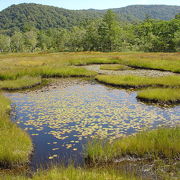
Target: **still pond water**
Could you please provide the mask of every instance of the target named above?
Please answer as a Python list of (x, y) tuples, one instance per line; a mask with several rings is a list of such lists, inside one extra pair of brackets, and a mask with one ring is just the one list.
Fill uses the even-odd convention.
[(35, 149), (32, 157), (31, 166), (34, 169), (48, 166), (52, 163), (62, 163), (66, 165), (69, 163), (75, 163), (75, 165), (82, 165), (84, 162), (83, 154), (85, 145), (87, 141), (97, 137), (109, 139), (111, 140), (149, 128), (155, 128), (161, 125), (172, 126), (180, 123), (180, 106), (168, 108), (159, 107), (151, 105), (147, 105), (136, 100), (136, 92), (120, 89), (108, 87), (97, 82), (80, 79), (72, 79), (62, 79), (54, 80), (52, 84), (39, 90), (28, 91), (24, 92), (6, 93), (6, 94), (12, 101), (12, 120), (16, 122), (19, 126), (27, 131), (31, 135)]

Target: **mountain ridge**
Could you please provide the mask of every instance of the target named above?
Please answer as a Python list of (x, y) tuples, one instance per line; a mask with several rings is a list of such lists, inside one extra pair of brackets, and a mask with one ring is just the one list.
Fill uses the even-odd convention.
[[(78, 26), (83, 24), (90, 20), (101, 18), (108, 9), (100, 10), (93, 9), (83, 10), (70, 10), (53, 6), (44, 5), (32, 3), (21, 3), (23, 4), (13, 5), (1, 11), (0, 12), (0, 29), (2, 30), (13, 29), (11, 28), (23, 30), (24, 27), (28, 25), (33, 26), (38, 29), (59, 28), (64, 28), (68, 29), (74, 26)], [(180, 13), (180, 6), (172, 5), (131, 5), (126, 7), (116, 8), (112, 8), (111, 10), (116, 13), (119, 20), (123, 22), (136, 22), (141, 21), (148, 17), (154, 19), (169, 20), (173, 18), (176, 14)]]

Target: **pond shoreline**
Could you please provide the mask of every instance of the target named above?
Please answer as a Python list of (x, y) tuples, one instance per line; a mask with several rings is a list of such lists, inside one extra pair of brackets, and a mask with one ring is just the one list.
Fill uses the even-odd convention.
[[(58, 87), (57, 89), (56, 85), (51, 85), (51, 83), (49, 83), (49, 78), (57, 78), (58, 80), (66, 78), (64, 79), (68, 80), (69, 76), (71, 78), (82, 78), (80, 77), (86, 78), (86, 75), (83, 75), (83, 73), (79, 75), (74, 75), (77, 74), (73, 72), (74, 74), (68, 76), (63, 77), (63, 75), (53, 75), (54, 72), (53, 71), (52, 75), (41, 75), (42, 81), (41, 83), (37, 83), (31, 86), (27, 86), (22, 88), (15, 88), (13, 89), (9, 88), (5, 88), (2, 90), (7, 91), (8, 91), (13, 94), (13, 93), (17, 92), (21, 92), (22, 89), (22, 93), (26, 91), (23, 90), (29, 90), (26, 93), (28, 97), (28, 93), (31, 93), (31, 91), (36, 90), (38, 91), (37, 94), (40, 92), (42, 93), (46, 91), (48, 93), (50, 92), (49, 89), (50, 86), (52, 86), (52, 90), (53, 88), (55, 93), (56, 90), (57, 92), (54, 97), (55, 97), (54, 102), (56, 102), (59, 94), (63, 94), (65, 92), (61, 91), (60, 91), (58, 95)], [(140, 75), (149, 76), (147, 75), (151, 76), (152, 75), (156, 77), (161, 76), (167, 76), (171, 74), (180, 74), (178, 73), (173, 73), (170, 71), (163, 70), (161, 69), (147, 68), (143, 68), (129, 65), (129, 67), (133, 67), (137, 69), (148, 70), (152, 70), (149, 74), (144, 71), (140, 71), (143, 73)], [(107, 84), (97, 80), (95, 77), (95, 72), (94, 74), (92, 73), (93, 74), (90, 78), (95, 82), (95, 85), (97, 81), (99, 83), (97, 83), (100, 89), (101, 89), (105, 86), (100, 86), (103, 85), (108, 85), (112, 87), (118, 87), (129, 90), (136, 90), (149, 87), (150, 86), (128, 86), (125, 85), (121, 86), (107, 83)], [(131, 93), (125, 93), (126, 90), (123, 90), (118, 92), (119, 89), (117, 88), (118, 89), (115, 88), (114, 92), (117, 92), (111, 96), (118, 102), (118, 101), (122, 101), (122, 103), (125, 98), (125, 102), (119, 107), (122, 107), (130, 100), (128, 99), (130, 96), (134, 98), (135, 96), (135, 91), (133, 95), (131, 96), (131, 95)], [(52, 131), (51, 134), (52, 137), (45, 143), (44, 143), (42, 147), (44, 148), (46, 143), (47, 145), (50, 141), (49, 148), (54, 149), (60, 148), (57, 146), (56, 148), (56, 143), (54, 142), (57, 142), (57, 145), (60, 145), (59, 142), (54, 139), (52, 140), (54, 141), (50, 142), (51, 138), (55, 135), (56, 135), (56, 133)], [(152, 106), (148, 108), (153, 108), (155, 104), (156, 105), (165, 105), (164, 102), (162, 102), (154, 100), (150, 101), (146, 99), (136, 97), (137, 98), (138, 102), (139, 100), (143, 102), (150, 103), (151, 105)], [(125, 109), (121, 112), (126, 112), (127, 109), (128, 109), (129, 113), (133, 115), (132, 118), (136, 118), (136, 116), (134, 116), (134, 112), (138, 111), (141, 112), (141, 109), (139, 105), (138, 108), (131, 111), (131, 109), (135, 108), (133, 103), (131, 103), (130, 111), (128, 108), (127, 108), (123, 108)], [(26, 132), (33, 134), (33, 135), (31, 138), (33, 137), (36, 141), (37, 140), (39, 135), (36, 135), (41, 133), (35, 130), (39, 128), (38, 125), (36, 129), (35, 128), (31, 130), (29, 129), (32, 127), (26, 129)], [(30, 161), (32, 161), (33, 157), (36, 152), (35, 151), (37, 150), (35, 144), (33, 144), (33, 149), (30, 155), (29, 160)], [(18, 119), (17, 120), (19, 125), (17, 126), (22, 127), (24, 128), (20, 129), (25, 132), (24, 129), (25, 125), (24, 123), (24, 127), (22, 126), (23, 124), (22, 116), (17, 116), (22, 118)], [(180, 103), (178, 99), (175, 104), (173, 104), (173, 101), (169, 101), (168, 100), (167, 105), (178, 105)], [(73, 98), (67, 99), (68, 102), (69, 99), (69, 102), (65, 107), (71, 105), (72, 101), (75, 97), (75, 95), (74, 94)], [(77, 150), (76, 146), (72, 145), (72, 152), (68, 151), (71, 153), (75, 153)], [(57, 151), (56, 150), (52, 150), (54, 151), (54, 154), (52, 155), (51, 153), (49, 156), (49, 158), (56, 157), (54, 155), (57, 155)], [(69, 149), (71, 150), (70, 143), (68, 141), (67, 145), (69, 144), (69, 146), (67, 146), (66, 145), (63, 147), (62, 148), (62, 151), (66, 151), (63, 148), (70, 147)], [(119, 120), (126, 119), (125, 117), (129, 116), (128, 115), (128, 114), (124, 117), (119, 116)], [(130, 158), (129, 163), (133, 163), (134, 161), (135, 160)], [(73, 93), (74, 93), (75, 90), (71, 90), (69, 96)], [(24, 106), (21, 107), (25, 107), (26, 110), (30, 110), (27, 108), (27, 104)], [(60, 106), (59, 110), (59, 114), (62, 113), (61, 108)], [(98, 117), (99, 115), (97, 112), (94, 116), (94, 117)], [(27, 116), (27, 119), (34, 120), (30, 118), (32, 117), (31, 116)], [(107, 117), (109, 118), (111, 111), (109, 111)], [(122, 94), (122, 97), (118, 97), (117, 94)], [(64, 99), (61, 99), (61, 103), (57, 105), (59, 105), (63, 104), (62, 101)], [(73, 111), (73, 109), (69, 108), (69, 112)], [(49, 115), (45, 117), (47, 118), (46, 119), (50, 118), (50, 115)], [(58, 113), (55, 117), (57, 116), (57, 120), (59, 118)], [(159, 87), (169, 87), (167, 86), (157, 86)], [(102, 63), (97, 63), (98, 66), (102, 65), (100, 64)], [(109, 97), (110, 92), (108, 91), (107, 93)], [(71, 141), (76, 141), (78, 140), (71, 139)], [(31, 164), (31, 162), (29, 163), (27, 163), (26, 166)], [(142, 103), (143, 107), (147, 105)], [(109, 109), (109, 106), (103, 109)], [(133, 100), (133, 102), (136, 102), (136, 99), (134, 99)], [(72, 114), (67, 114), (67, 118), (70, 115)], [(137, 70), (133, 70), (130, 72), (134, 72)], [(88, 92), (88, 88), (84, 90)], [(124, 163), (122, 159), (118, 159)], [(155, 70), (159, 70), (160, 72), (154, 71)], [(41, 96), (37, 96), (36, 99), (37, 99)], [(151, 117), (149, 113), (149, 117), (148, 115), (147, 118)], [(80, 67), (84, 68), (82, 64)], [(54, 107), (55, 103), (51, 105)], [(88, 131), (86, 128), (84, 132)], [(67, 85), (68, 89), (69, 88), (71, 87)], [(92, 91), (91, 86), (89, 86), (89, 87)], [(100, 92), (97, 93), (101, 94), (101, 91), (99, 90)], [(51, 74), (51, 72), (49, 73), (49, 72), (46, 74)], [(87, 74), (87, 77), (91, 76)], [(41, 136), (42, 140), (44, 136)], [(58, 136), (62, 138), (64, 136)], [(79, 110), (76, 106), (77, 111)], [(140, 161), (143, 159), (139, 158)], [(122, 72), (124, 71), (124, 74), (126, 70), (120, 72)], [(64, 117), (66, 120), (66, 115)], [(129, 73), (129, 70), (126, 72)], [(113, 97), (115, 97), (117, 96), (117, 98), (115, 98)], [(83, 102), (82, 105), (83, 106), (84, 106)], [(44, 108), (42, 106), (42, 108), (40, 110)], [(38, 120), (38, 116), (36, 119)], [(68, 126), (71, 122), (68, 124), (67, 124)], [(46, 135), (48, 136), (48, 132)], [(71, 144), (75, 144), (74, 142)], [(161, 72), (164, 72), (164, 74), (162, 73)], [(99, 108), (101, 105), (100, 103)], [(118, 109), (119, 110), (121, 108), (118, 108)], [(30, 111), (29, 114), (31, 115)], [(155, 87), (157, 87), (156, 86), (152, 86)], [(19, 98), (18, 96), (17, 100)], [(21, 101), (20, 101), (21, 103), (23, 102)], [(64, 112), (66, 110), (65, 108)], [(24, 110), (23, 114), (25, 112)], [(148, 111), (147, 111), (148, 113), (150, 112)], [(79, 118), (77, 117), (76, 117), (77, 119)], [(103, 129), (102, 132), (104, 131), (105, 132)], [(31, 171), (30, 175), (32, 173)], [(87, 65), (90, 66), (92, 65)], [(47, 78), (48, 80), (45, 79)], [(65, 86), (66, 88), (66, 83)], [(92, 96), (94, 95), (93, 93)], [(44, 104), (46, 103), (45, 101)], [(117, 110), (116, 113), (118, 112)], [(42, 118), (41, 116), (40, 119)], [(91, 125), (90, 128), (91, 130)], [(146, 167), (145, 170), (146, 172)], [(167, 71), (167, 75), (166, 73)], [(38, 90), (39, 88), (39, 92)]]

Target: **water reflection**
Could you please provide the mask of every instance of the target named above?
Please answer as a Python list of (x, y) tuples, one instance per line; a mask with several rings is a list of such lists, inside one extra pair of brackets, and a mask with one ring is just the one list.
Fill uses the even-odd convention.
[(174, 126), (176, 124), (180, 123), (179, 119), (180, 105), (173, 108), (164, 108), (146, 105), (136, 101), (136, 92), (119, 89), (110, 88), (106, 86), (90, 81), (79, 79), (58, 79), (49, 86), (39, 90), (17, 93), (6, 93), (12, 101), (13, 110), (12, 113), (12, 119), (15, 121), (32, 136), (33, 142), (35, 145), (35, 149), (32, 161), (32, 167), (35, 168), (47, 165), (52, 162), (60, 162), (67, 164), (72, 161), (76, 164), (83, 165), (83, 154), (82, 156), (83, 147), (88, 138), (96, 138), (97, 136), (101, 138), (107, 138), (113, 141), (114, 139), (149, 128), (154, 128), (160, 125)]

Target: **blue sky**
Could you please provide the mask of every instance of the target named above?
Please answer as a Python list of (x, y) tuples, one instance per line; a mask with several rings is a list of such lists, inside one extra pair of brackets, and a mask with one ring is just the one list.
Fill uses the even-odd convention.
[(180, 0), (170, 0), (172, 1), (166, 0), (0, 0), (0, 10), (4, 9), (13, 4), (26, 3), (30, 3), (30, 2), (42, 4), (51, 5), (61, 7), (68, 9), (87, 9), (91, 8), (98, 9), (117, 8), (122, 7), (129, 5), (140, 4), (159, 4), (176, 5), (180, 5)]

